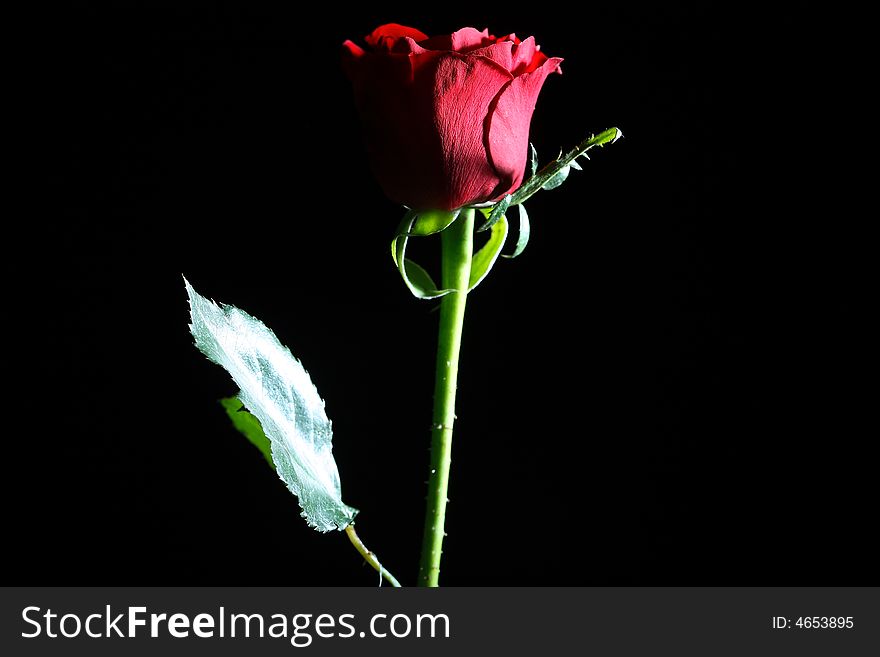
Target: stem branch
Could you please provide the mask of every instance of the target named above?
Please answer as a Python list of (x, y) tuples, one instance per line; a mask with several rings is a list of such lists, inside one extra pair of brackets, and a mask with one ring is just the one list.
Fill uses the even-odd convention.
[(345, 529), (347, 535), (351, 542), (367, 563), (371, 565), (384, 579), (390, 583), (392, 587), (401, 587), (399, 581), (381, 565), (374, 553), (368, 550), (355, 532), (353, 524), (349, 524)]

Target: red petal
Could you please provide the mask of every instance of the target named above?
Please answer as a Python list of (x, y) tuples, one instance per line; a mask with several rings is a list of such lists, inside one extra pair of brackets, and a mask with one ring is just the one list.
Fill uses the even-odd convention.
[(538, 52), (535, 42), (534, 37), (529, 37), (514, 47), (513, 56), (513, 63), (512, 72), (516, 75), (533, 71), (544, 61), (546, 61), (546, 56), (542, 62), (534, 62)]
[(377, 49), (388, 50), (392, 50), (397, 41), (405, 37), (409, 37), (417, 41), (423, 40), (429, 37), (417, 29), (398, 24), (390, 23), (378, 27), (369, 35), (364, 38), (367, 44)]
[(397, 54), (423, 54), (429, 51), (421, 46), (413, 39), (409, 37), (404, 37), (395, 44), (393, 52)]
[(495, 198), (499, 198), (505, 194), (516, 189), (522, 183), (527, 157), (530, 124), (536, 101), (547, 75), (558, 70), (562, 58), (551, 58), (533, 72), (524, 74), (512, 80), (498, 96), (488, 124), (487, 137), (489, 158), (503, 183), (496, 192)]
[(470, 27), (465, 27), (449, 35), (439, 35), (421, 41), (420, 45), (427, 49), (433, 50), (450, 51), (462, 53), (470, 52), (471, 50), (488, 45), (493, 41), (489, 34), (487, 29), (480, 31)]
[(497, 42), (510, 41), (517, 45), (521, 42), (514, 32), (510, 34), (502, 37), (497, 38)]
[(457, 52), (466, 52), (471, 49), (483, 47), (490, 38), (487, 28), (479, 32), (476, 28), (465, 27), (451, 34), (453, 50)]
[(514, 46), (513, 42), (507, 41), (493, 44), (487, 47), (477, 49), (470, 52), (470, 56), (482, 56), (492, 60), (503, 68), (508, 71), (513, 71), (514, 59), (512, 54), (512, 50)]
[(365, 55), (365, 51), (356, 44), (347, 39), (343, 44), (342, 59), (342, 65), (344, 70), (351, 80), (357, 73), (357, 67), (356, 62)]
[(500, 182), (488, 157), (485, 136), (490, 109), (498, 93), (510, 80), (510, 74), (490, 61), (481, 57), (448, 56), (441, 59), (437, 71), (434, 93), (435, 124), (439, 130), (444, 162), (446, 193), (439, 208), (453, 209), (466, 204), (488, 200)]

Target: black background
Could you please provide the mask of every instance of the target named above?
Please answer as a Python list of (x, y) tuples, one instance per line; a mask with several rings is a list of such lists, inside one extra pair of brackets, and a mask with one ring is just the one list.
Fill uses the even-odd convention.
[(786, 81), (753, 60), (760, 39), (749, 16), (707, 14), (692, 5), (490, 8), (486, 5), (315, 7), (309, 20), (292, 10), (229, 2), (87, 6), (43, 16), (26, 59), (33, 68), (32, 152), (40, 159), (39, 192), (4, 241), (9, 329), (22, 331), (8, 358), (5, 424), (6, 542), (13, 547), (6, 578), (20, 584), (376, 584), (344, 537), (308, 530), (293, 499), (255, 450), (231, 428), (215, 400), (235, 392), (234, 384), (192, 346), (182, 274), (204, 295), (238, 306), (265, 321), (305, 364), (328, 405), (345, 501), (360, 509), (358, 533), (406, 585), (415, 580), (422, 527), (437, 315), (434, 303), (411, 299), (390, 260), (388, 244), (403, 211), (382, 196), (367, 167), (347, 82), (338, 65), (340, 44), (391, 20), (439, 34), (467, 25), (535, 36), (547, 54), (565, 57), (564, 74), (547, 80), (533, 121), (532, 138), (544, 162), (592, 132), (619, 125), (626, 138), (600, 152), (563, 187), (531, 200), (532, 240), (522, 259), (501, 262), (468, 302), (442, 583), (451, 585), (876, 584), (875, 494), (870, 492), (869, 435), (855, 419), (866, 398), (855, 382), (859, 359), (838, 277), (845, 260), (833, 231), (808, 248), (783, 190), (788, 167), (784, 149), (761, 149), (755, 126), (776, 119), (772, 104)]

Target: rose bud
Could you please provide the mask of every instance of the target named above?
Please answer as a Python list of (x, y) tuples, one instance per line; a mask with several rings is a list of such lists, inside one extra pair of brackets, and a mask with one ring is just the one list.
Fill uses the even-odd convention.
[(366, 142), (373, 170), (388, 198), (416, 210), (440, 209), (451, 210), (468, 205), (497, 200), (518, 188), (522, 183), (527, 160), (529, 128), (537, 97), (548, 74), (559, 71), (562, 59), (545, 57), (531, 36), (522, 41), (513, 34), (498, 38), (468, 27), (449, 35), (430, 37), (415, 29), (394, 24), (383, 25), (366, 37), (367, 50), (348, 40), (343, 45), (343, 65), (353, 84), (356, 105), (363, 120)]

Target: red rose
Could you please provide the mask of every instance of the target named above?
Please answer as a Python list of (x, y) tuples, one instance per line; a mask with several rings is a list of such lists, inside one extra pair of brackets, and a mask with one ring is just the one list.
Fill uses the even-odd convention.
[(560, 71), (561, 58), (546, 58), (531, 36), (521, 42), (514, 34), (498, 38), (472, 28), (464, 28), (451, 35), (428, 37), (416, 29), (394, 24), (380, 26), (366, 38), (368, 51), (347, 40), (343, 47), (345, 69), (353, 84), (356, 103), (364, 122), (367, 144), (374, 171), (387, 196), (416, 210), (435, 209), (451, 210), (473, 203), (497, 200), (519, 187), (523, 179), (528, 151), (529, 126), (538, 94), (548, 74)]

